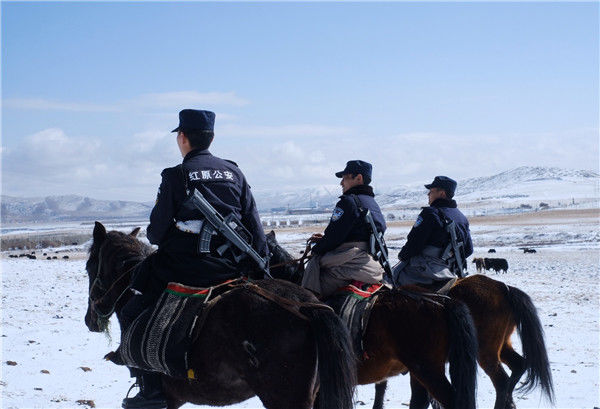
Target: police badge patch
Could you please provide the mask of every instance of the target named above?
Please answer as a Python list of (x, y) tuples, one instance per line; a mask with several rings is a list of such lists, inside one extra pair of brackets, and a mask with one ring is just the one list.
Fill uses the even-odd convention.
[(423, 218), (419, 215), (413, 227), (417, 227), (423, 222)]
[(335, 207), (332, 214), (331, 219), (332, 221), (336, 221), (339, 220), (344, 213), (343, 209), (342, 209), (339, 207)]

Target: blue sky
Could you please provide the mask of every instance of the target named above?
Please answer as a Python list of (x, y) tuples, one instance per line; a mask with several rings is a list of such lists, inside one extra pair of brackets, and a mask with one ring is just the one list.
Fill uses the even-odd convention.
[(171, 130), (177, 125), (177, 112), (185, 107), (211, 109), (217, 113), (216, 138), (211, 150), (217, 155), (237, 161), (255, 189), (265, 190), (337, 184), (334, 174), (348, 159), (363, 159), (374, 163), (374, 184), (383, 187), (430, 180), (436, 174), (447, 174), (458, 179), (486, 175), (524, 165), (554, 166), (598, 171), (598, 3), (177, 3), (155, 2), (123, 3), (2, 3), (2, 194), (22, 196), (74, 193), (99, 198), (147, 201), (153, 199), (162, 169), (181, 161)]

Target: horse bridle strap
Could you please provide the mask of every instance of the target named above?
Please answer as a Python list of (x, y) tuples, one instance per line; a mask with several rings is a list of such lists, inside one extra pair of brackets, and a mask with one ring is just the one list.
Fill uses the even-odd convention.
[[(90, 304), (99, 318), (108, 318), (113, 314), (119, 301), (127, 292), (130, 288), (130, 284), (125, 287), (112, 304), (109, 312), (105, 313), (101, 312), (98, 308), (98, 306), (103, 299), (110, 294), (116, 284), (120, 282), (124, 278), (129, 276), (131, 272), (144, 258), (139, 256), (132, 257), (121, 262), (123, 266), (130, 262), (135, 261), (135, 263), (131, 268), (127, 269), (118, 277), (114, 280), (110, 286), (106, 289), (104, 284), (100, 278), (101, 274), (102, 260), (102, 252), (103, 248), (102, 246), (98, 253), (99, 262), (97, 270), (96, 278), (90, 288), (89, 295), (89, 299), (93, 302)], [(103, 294), (96, 299), (92, 298), (92, 292), (96, 285), (102, 290), (105, 290)]]

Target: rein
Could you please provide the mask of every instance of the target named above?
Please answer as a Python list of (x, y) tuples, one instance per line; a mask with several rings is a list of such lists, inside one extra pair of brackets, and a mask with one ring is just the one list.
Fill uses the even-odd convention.
[[(284, 267), (282, 266), (292, 265), (297, 263), (300, 264), (304, 264), (306, 259), (312, 257), (307, 254), (310, 252), (311, 247), (310, 246), (311, 242), (308, 238), (307, 243), (305, 249), (301, 257), (297, 259), (294, 259), (283, 262), (278, 263), (268, 266), (271, 268)], [(281, 245), (277, 244), (276, 244), (278, 248), (282, 251), (285, 251)]]

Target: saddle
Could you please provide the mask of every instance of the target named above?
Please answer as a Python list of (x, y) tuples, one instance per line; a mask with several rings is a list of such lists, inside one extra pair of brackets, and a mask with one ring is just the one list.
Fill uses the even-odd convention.
[(366, 284), (358, 281), (354, 281), (350, 284), (340, 288), (324, 302), (331, 307), (343, 322), (350, 333), (356, 358), (360, 360), (366, 359), (363, 343), (363, 337), (368, 324), (371, 310), (377, 299), (379, 290), (386, 289), (383, 284)]
[(141, 313), (121, 336), (121, 342), (117, 350), (106, 355), (105, 359), (109, 360), (115, 364), (138, 368), (147, 371), (163, 373), (176, 378), (195, 379), (195, 374), (188, 361), (188, 352), (193, 342), (197, 339), (206, 317), (211, 308), (223, 294), (244, 283), (246, 279), (236, 279), (227, 281), (216, 286), (205, 288), (192, 287), (173, 282), (169, 283), (153, 308), (149, 308)]
[(291, 313), (304, 320), (309, 320), (302, 312), (302, 308), (331, 308), (321, 303), (291, 301), (252, 283), (247, 277), (227, 281), (216, 286), (204, 288), (193, 287), (171, 282), (160, 297), (155, 306), (147, 309), (138, 316), (121, 337), (121, 342), (117, 350), (106, 355), (105, 359), (109, 360), (116, 364), (138, 368), (146, 371), (162, 373), (175, 378), (196, 379), (196, 375), (188, 360), (188, 352), (201, 333), (205, 321), (213, 306), (221, 299), (234, 291), (248, 291), (258, 296), (271, 301)]

